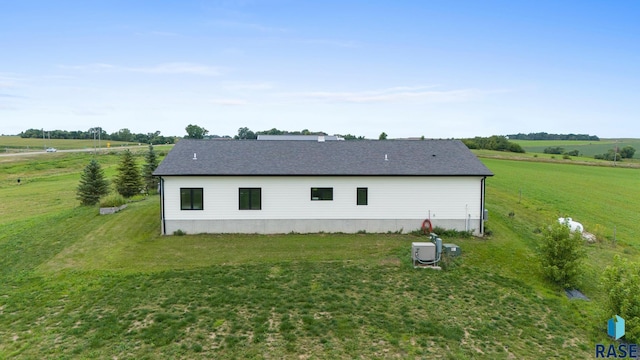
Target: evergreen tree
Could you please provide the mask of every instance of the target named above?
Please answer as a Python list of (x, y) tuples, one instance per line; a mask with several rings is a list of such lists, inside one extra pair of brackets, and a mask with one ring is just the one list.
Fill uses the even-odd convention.
[(143, 166), (143, 178), (147, 194), (148, 193), (156, 191), (158, 183), (158, 179), (152, 175), (158, 165), (158, 159), (153, 147), (150, 143), (149, 150), (145, 156), (145, 163)]
[(94, 158), (85, 168), (81, 177), (79, 185), (77, 189), (77, 199), (81, 201), (82, 205), (94, 205), (98, 203), (101, 197), (109, 193), (108, 184), (108, 180), (105, 179), (103, 171), (99, 163)]
[(126, 198), (139, 194), (143, 187), (141, 175), (132, 153), (127, 148), (123, 153), (121, 162), (117, 169), (118, 173), (115, 180), (115, 184), (117, 192)]

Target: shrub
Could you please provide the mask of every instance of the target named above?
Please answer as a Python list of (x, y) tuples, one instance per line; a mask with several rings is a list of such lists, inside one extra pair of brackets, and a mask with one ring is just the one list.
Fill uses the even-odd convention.
[(126, 199), (121, 195), (116, 193), (115, 194), (111, 194), (107, 196), (100, 201), (100, 207), (118, 207), (123, 205), (126, 203)]
[(614, 258), (614, 264), (607, 267), (602, 275), (601, 284), (607, 296), (607, 310), (611, 316), (618, 315), (625, 319), (625, 342), (634, 343), (640, 341), (640, 265), (621, 258), (617, 255)]
[(621, 161), (623, 157), (622, 157), (620, 153), (617, 153), (614, 149), (610, 149), (607, 153), (594, 155), (595, 160), (596, 159), (612, 161)]
[(580, 232), (571, 232), (566, 224), (555, 222), (544, 231), (544, 235), (539, 248), (540, 254), (539, 254), (543, 272), (548, 279), (564, 288), (576, 288), (582, 265), (582, 261), (586, 256), (586, 252), (583, 246), (583, 240)]
[(182, 236), (186, 235), (186, 232), (182, 231), (184, 230), (179, 229), (175, 231), (174, 230), (173, 235), (178, 236)]
[(563, 154), (564, 152), (564, 148), (560, 147), (548, 147), (543, 150), (543, 152), (546, 154)]
[(633, 158), (636, 150), (631, 146), (624, 146), (620, 151), (620, 156), (623, 158)]
[(437, 234), (439, 237), (460, 238), (468, 238), (472, 237), (472, 232), (470, 231), (461, 231), (453, 229), (447, 229), (437, 226), (433, 228), (433, 233)]

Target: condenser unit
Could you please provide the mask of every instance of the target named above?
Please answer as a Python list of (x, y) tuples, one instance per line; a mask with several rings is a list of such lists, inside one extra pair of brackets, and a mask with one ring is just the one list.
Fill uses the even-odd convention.
[(436, 255), (436, 245), (431, 242), (412, 242), (412, 257), (414, 264), (428, 263), (432, 263), (437, 260)]

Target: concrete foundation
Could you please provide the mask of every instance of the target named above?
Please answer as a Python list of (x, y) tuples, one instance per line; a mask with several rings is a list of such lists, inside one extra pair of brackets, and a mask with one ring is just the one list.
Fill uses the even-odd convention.
[[(211, 233), (252, 233), (263, 234), (302, 233), (356, 233), (360, 232), (375, 233), (382, 233), (393, 232), (408, 233), (420, 229), (424, 219), (386, 219), (382, 220), (366, 219), (298, 219), (294, 220), (288, 219), (282, 220), (271, 219), (267, 220), (165, 220), (163, 234), (172, 235), (175, 231), (180, 230), (188, 234)], [(471, 230), (474, 235), (479, 235), (479, 219), (469, 221), (453, 219), (432, 220), (434, 228), (436, 226), (447, 229), (453, 229), (461, 231)]]

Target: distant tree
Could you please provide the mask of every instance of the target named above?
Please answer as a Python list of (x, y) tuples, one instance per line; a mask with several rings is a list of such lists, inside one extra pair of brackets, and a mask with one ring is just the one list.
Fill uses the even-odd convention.
[(145, 189), (147, 193), (155, 193), (158, 185), (158, 178), (152, 175), (159, 163), (158, 159), (152, 144), (149, 144), (149, 149), (145, 156), (145, 163), (143, 166), (142, 173)]
[(538, 133), (532, 133), (526, 134), (520, 133), (507, 135), (508, 138), (514, 140), (576, 140), (599, 141), (598, 136), (585, 134), (549, 134), (545, 132), (540, 132)]
[(247, 139), (256, 139), (257, 135), (247, 127), (242, 127), (238, 129), (238, 134), (233, 138), (236, 139), (244, 140)]
[(610, 161), (619, 161), (623, 160), (621, 154), (617, 152), (613, 149), (609, 149), (607, 153), (594, 155), (594, 159), (598, 159)]
[(628, 146), (624, 146), (619, 152), (621, 157), (624, 158), (630, 159), (634, 156), (636, 149), (631, 146), (627, 145)]
[(118, 130), (118, 136), (120, 141), (130, 142), (134, 140), (134, 137), (130, 130), (126, 128), (125, 128)]
[(80, 182), (77, 189), (77, 199), (81, 201), (82, 205), (92, 206), (98, 203), (101, 197), (107, 195), (109, 192), (109, 182), (105, 179), (103, 171), (99, 163), (93, 158), (85, 168), (81, 176)]
[(118, 173), (114, 182), (116, 187), (117, 192), (126, 198), (139, 194), (143, 186), (141, 176), (133, 155), (128, 149), (123, 152), (121, 161), (117, 169)]
[(583, 260), (586, 256), (582, 234), (578, 231), (571, 232), (569, 225), (555, 222), (545, 231), (543, 239), (540, 243), (540, 257), (543, 273), (548, 279), (565, 288), (575, 288), (577, 284)]
[(476, 137), (472, 139), (462, 139), (462, 142), (470, 149), (482, 149), (500, 151), (506, 151), (518, 153), (523, 153), (525, 152), (519, 144), (510, 141), (504, 136), (499, 136), (495, 135), (490, 137)]
[(548, 147), (543, 150), (543, 153), (548, 154), (563, 154), (564, 152), (564, 148), (560, 147)]
[(341, 134), (336, 134), (336, 136), (339, 136), (345, 139), (346, 140), (365, 140), (365, 137), (363, 136), (358, 136), (350, 134), (340, 135)]
[(185, 129), (187, 133), (187, 134), (186, 138), (195, 139), (203, 139), (205, 135), (207, 135), (209, 131), (202, 127), (195, 125), (189, 124)]
[(386, 140), (388, 135), (384, 132), (382, 132), (379, 136), (379, 140)]
[(264, 135), (283, 135), (288, 133), (287, 131), (281, 130), (275, 128), (271, 128), (273, 129), (258, 132), (257, 134)]

